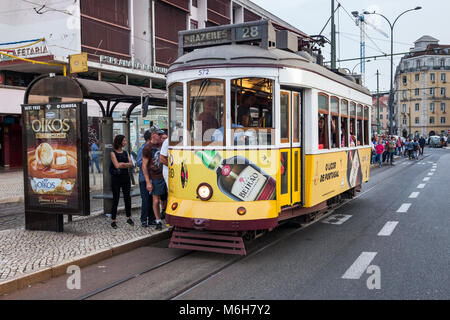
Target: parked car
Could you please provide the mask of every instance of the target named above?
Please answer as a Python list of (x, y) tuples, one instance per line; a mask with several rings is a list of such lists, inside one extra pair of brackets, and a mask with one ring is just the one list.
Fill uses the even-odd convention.
[(429, 142), (430, 140), (429, 145), (431, 147), (442, 147), (441, 142), (441, 137), (439, 136), (431, 136)]

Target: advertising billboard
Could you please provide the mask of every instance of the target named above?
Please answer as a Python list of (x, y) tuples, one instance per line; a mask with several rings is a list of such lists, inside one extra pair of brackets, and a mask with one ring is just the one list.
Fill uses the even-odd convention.
[(80, 215), (89, 215), (89, 197), (88, 154), (87, 105), (83, 103), (52, 103), (39, 105), (22, 105), (23, 133), (24, 183), (25, 207), (26, 212)]

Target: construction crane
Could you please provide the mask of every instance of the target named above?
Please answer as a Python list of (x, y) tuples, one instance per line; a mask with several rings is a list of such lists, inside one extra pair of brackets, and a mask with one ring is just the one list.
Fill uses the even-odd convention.
[(352, 15), (356, 18), (355, 21), (356, 25), (360, 27), (360, 67), (361, 79), (361, 83), (364, 84), (365, 80), (365, 61), (366, 63), (365, 56), (365, 27), (366, 23), (368, 25), (378, 32), (384, 36), (384, 37), (389, 38), (389, 36), (383, 31), (365, 19), (364, 13), (360, 15), (358, 11), (352, 11)]

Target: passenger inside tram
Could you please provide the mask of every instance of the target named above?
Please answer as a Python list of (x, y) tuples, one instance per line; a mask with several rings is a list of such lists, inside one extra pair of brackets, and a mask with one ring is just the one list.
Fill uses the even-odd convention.
[(355, 120), (353, 118), (350, 122), (350, 147), (352, 147), (356, 146), (356, 137), (354, 127)]
[(337, 148), (339, 147), (338, 128), (337, 129), (338, 117), (336, 116), (332, 116), (331, 125), (332, 146), (332, 148)]
[(219, 123), (215, 115), (213, 114), (217, 111), (216, 101), (215, 97), (207, 97), (204, 102), (203, 105), (203, 110), (197, 117), (196, 121), (201, 121), (202, 125), (202, 134), (203, 136), (205, 132), (210, 129), (216, 129), (219, 127)]
[(347, 128), (347, 118), (342, 118), (341, 121), (341, 146), (344, 147), (348, 147), (348, 143)]
[(319, 113), (318, 127), (319, 145), (319, 149), (328, 149), (328, 137), (326, 125), (327, 121), (327, 115), (325, 114), (321, 114)]

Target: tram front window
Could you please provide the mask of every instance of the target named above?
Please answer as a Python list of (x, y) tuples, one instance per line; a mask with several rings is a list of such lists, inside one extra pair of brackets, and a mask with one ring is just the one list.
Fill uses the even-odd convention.
[(223, 139), (215, 139), (216, 131), (221, 131), (223, 137), (224, 120), (224, 101), (225, 83), (223, 80), (206, 79), (193, 81), (188, 84), (189, 102), (189, 126), (191, 141), (191, 145), (205, 145), (213, 143), (223, 145)]
[(242, 78), (231, 81), (231, 126), (233, 141), (232, 145), (269, 145), (274, 144), (275, 133), (274, 135), (273, 118), (273, 80), (262, 78)]

